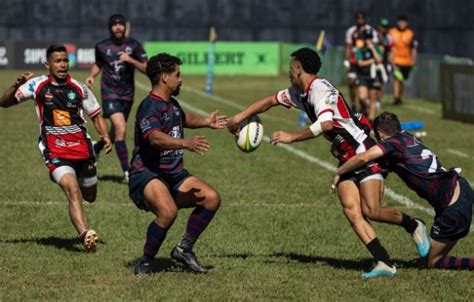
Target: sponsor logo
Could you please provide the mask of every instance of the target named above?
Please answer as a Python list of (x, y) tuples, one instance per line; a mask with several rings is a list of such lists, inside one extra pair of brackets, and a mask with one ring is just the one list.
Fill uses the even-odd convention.
[(67, 51), (69, 62), (69, 66), (72, 67), (76, 66), (77, 62), (76, 54), (76, 50), (77, 46), (75, 44), (69, 43), (65, 43), (64, 45)]
[(132, 48), (128, 46), (125, 48), (125, 52), (129, 55), (131, 55), (133, 52)]
[(54, 110), (53, 111), (53, 115), (54, 125), (57, 126), (67, 126), (71, 125), (71, 122), (70, 113), (67, 111), (56, 109)]
[(0, 66), (4, 66), (8, 65), (7, 48), (3, 46), (1, 46), (0, 49)]
[(286, 104), (291, 105), (291, 102), (287, 93), (286, 91), (287, 90), (283, 91), (280, 95), (282, 101)]
[(24, 51), (24, 64), (41, 64), (45, 62), (46, 60), (46, 48), (25, 48)]
[(46, 99), (50, 99), (54, 98), (54, 97), (51, 92), (49, 88), (48, 89), (44, 96), (45, 96)]
[(142, 130), (142, 132), (144, 132), (149, 129), (151, 125), (149, 120), (145, 119), (143, 119), (142, 121), (141, 119), (140, 126)]

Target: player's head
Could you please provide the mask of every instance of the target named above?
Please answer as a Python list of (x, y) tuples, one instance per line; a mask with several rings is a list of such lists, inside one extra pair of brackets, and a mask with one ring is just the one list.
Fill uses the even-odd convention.
[(66, 79), (68, 75), (69, 61), (67, 51), (64, 45), (56, 44), (55, 45), (51, 45), (47, 48), (46, 53), (46, 59), (45, 66), (49, 71), (50, 75), (58, 82), (62, 82)]
[(367, 24), (367, 18), (365, 12), (361, 11), (357, 11), (355, 14), (355, 17), (356, 25), (360, 27), (361, 26), (363, 26)]
[(123, 15), (119, 14), (115, 14), (111, 16), (110, 17), (108, 21), (108, 28), (112, 38), (117, 39), (119, 40), (124, 38), (125, 37), (126, 27), (126, 19)]
[(307, 48), (301, 48), (297, 50), (291, 54), (292, 59), (290, 63), (290, 68), (289, 72), (290, 80), (293, 85), (301, 88), (301, 81), (300, 81), (302, 73), (305, 73), (311, 75), (316, 75), (319, 71), (321, 67), (321, 60), (317, 52), (311, 49), (306, 47)]
[(382, 17), (379, 21), (378, 28), (379, 31), (383, 33), (387, 32), (389, 28), (390, 24), (388, 20), (389, 19), (383, 18)]
[(408, 26), (408, 20), (407, 16), (403, 15), (401, 15), (397, 17), (397, 28), (400, 30), (405, 30)]
[(389, 137), (401, 131), (401, 125), (399, 120), (396, 114), (389, 112), (385, 111), (376, 117), (373, 123), (374, 130), (377, 140), (387, 137)]
[(172, 95), (177, 96), (179, 93), (182, 82), (179, 65), (183, 62), (177, 57), (170, 55), (166, 53), (161, 53), (150, 58), (147, 64), (146, 73), (151, 82), (152, 86), (163, 85), (167, 87), (172, 91)]

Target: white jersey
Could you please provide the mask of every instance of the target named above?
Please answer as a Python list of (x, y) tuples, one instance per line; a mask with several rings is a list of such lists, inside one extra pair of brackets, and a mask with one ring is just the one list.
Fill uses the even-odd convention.
[(333, 129), (323, 135), (330, 141), (333, 142), (332, 151), (333, 155), (341, 161), (346, 161), (357, 153), (365, 151), (376, 143), (369, 136), (370, 130), (370, 126), (366, 118), (360, 115), (356, 116), (350, 110), (343, 97), (337, 89), (326, 80), (315, 77), (310, 83), (304, 92), (294, 87), (290, 87), (284, 90), (278, 91), (275, 95), (275, 99), (282, 105), (288, 108), (294, 107), (306, 112), (312, 123), (328, 121), (333, 121)]

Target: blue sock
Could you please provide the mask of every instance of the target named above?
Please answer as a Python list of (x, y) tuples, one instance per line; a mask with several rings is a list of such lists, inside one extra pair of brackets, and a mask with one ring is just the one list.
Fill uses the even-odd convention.
[(164, 229), (157, 224), (155, 220), (150, 223), (147, 232), (146, 242), (144, 246), (144, 258), (148, 260), (153, 260), (157, 253), (158, 253), (159, 249), (167, 234), (168, 229)]
[(124, 140), (120, 140), (122, 141), (117, 141), (115, 142), (115, 146), (116, 152), (120, 162), (122, 169), (124, 172), (129, 170), (128, 152), (126, 144)]
[(213, 218), (215, 213), (203, 207), (199, 206), (194, 209), (188, 220), (186, 231), (179, 245), (182, 248), (186, 250), (191, 250), (194, 244), (200, 235), (206, 228), (210, 222)]

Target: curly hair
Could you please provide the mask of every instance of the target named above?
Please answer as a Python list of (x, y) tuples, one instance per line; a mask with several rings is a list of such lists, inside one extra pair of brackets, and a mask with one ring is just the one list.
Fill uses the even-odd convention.
[(306, 48), (301, 48), (293, 52), (291, 55), (293, 57), (298, 61), (300, 62), (303, 69), (306, 73), (313, 74), (317, 74), (319, 71), (321, 67), (321, 60), (317, 52), (309, 48), (305, 47)]
[(164, 73), (173, 73), (176, 69), (176, 65), (181, 65), (182, 61), (177, 57), (170, 55), (166, 53), (161, 53), (150, 58), (147, 64), (146, 73), (151, 82), (152, 85), (156, 85), (159, 83), (161, 74)]

